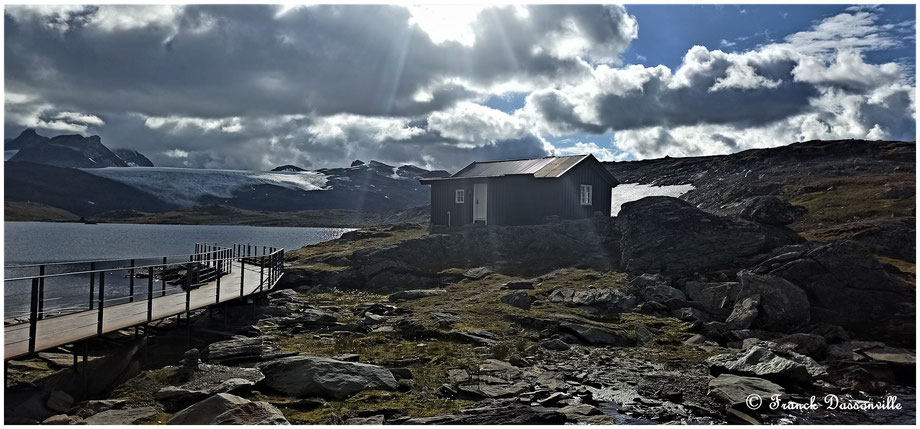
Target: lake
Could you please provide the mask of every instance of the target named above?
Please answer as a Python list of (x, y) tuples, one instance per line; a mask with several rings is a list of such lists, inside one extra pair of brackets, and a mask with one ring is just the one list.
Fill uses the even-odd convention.
[[(289, 250), (338, 238), (351, 228), (276, 227), (201, 225), (93, 224), (38, 222), (4, 222), (4, 253), (5, 279), (38, 274), (37, 267), (8, 267), (12, 265), (107, 259), (136, 259), (136, 266), (162, 263), (160, 257), (170, 255), (186, 255), (193, 252), (195, 243), (210, 243), (228, 247), (236, 243), (283, 248)], [(65, 310), (88, 301), (88, 278), (73, 285), (75, 277), (46, 278), (45, 293), (48, 307)], [(7, 317), (18, 317), (28, 309), (29, 281), (5, 281), (4, 286), (4, 309)], [(123, 270), (113, 270), (106, 283), (106, 296), (124, 296), (128, 286), (127, 273)], [(87, 270), (89, 266), (85, 262), (46, 266), (46, 274)], [(97, 269), (128, 266), (126, 260), (96, 264)], [(188, 261), (187, 256), (174, 256), (169, 258), (170, 263)], [(136, 299), (145, 299), (147, 291), (139, 290)]]

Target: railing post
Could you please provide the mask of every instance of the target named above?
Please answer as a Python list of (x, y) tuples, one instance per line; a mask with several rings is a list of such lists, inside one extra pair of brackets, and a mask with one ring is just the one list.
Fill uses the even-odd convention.
[(44, 297), (44, 285), (45, 281), (44, 277), (45, 273), (45, 266), (43, 263), (39, 268), (39, 278), (38, 311), (37, 319), (43, 319), (43, 313), (44, 303), (43, 305)]
[(39, 292), (39, 278), (33, 278), (32, 281), (30, 298), (31, 298), (30, 314), (29, 323), (30, 323), (29, 330), (29, 351), (30, 353), (35, 351), (37, 329), (38, 311), (39, 302), (38, 304)]
[(245, 266), (244, 268), (245, 260), (242, 258), (240, 258), (240, 280), (241, 278), (240, 287), (240, 295), (241, 299), (245, 294), (244, 293), (244, 282)]
[(222, 275), (222, 259), (217, 259), (216, 262), (217, 267), (216, 290), (216, 299), (215, 303), (220, 303), (220, 283)]
[(160, 296), (165, 296), (166, 294), (166, 287), (167, 289), (166, 280), (167, 258), (165, 255), (162, 260), (163, 266), (162, 264), (161, 273), (162, 295)]
[(94, 299), (95, 277), (95, 262), (90, 262), (90, 283), (89, 310), (92, 310), (94, 307)]
[(191, 287), (192, 283), (191, 280), (192, 262), (187, 265), (187, 274), (186, 305), (186, 314), (188, 320), (188, 315), (190, 311), (190, 301)]
[(104, 302), (105, 270), (100, 272), (99, 290), (98, 313), (98, 320), (97, 333), (102, 335), (103, 329), (104, 307)]
[(130, 269), (129, 292), (129, 302), (134, 302), (135, 282), (135, 259), (130, 259)]
[[(152, 266), (148, 268), (148, 292), (147, 299), (148, 297), (147, 308), (147, 318), (148, 322), (152, 321), (152, 315), (153, 293), (153, 279), (154, 269)], [(145, 326), (145, 337), (146, 335), (146, 328)]]
[(259, 289), (260, 293), (263, 289), (264, 279), (264, 276), (265, 256), (263, 255), (260, 259), (260, 278)]

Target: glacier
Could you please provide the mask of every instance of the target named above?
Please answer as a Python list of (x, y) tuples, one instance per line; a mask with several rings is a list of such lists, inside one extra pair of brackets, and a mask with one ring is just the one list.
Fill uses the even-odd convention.
[(198, 206), (201, 198), (208, 196), (220, 198), (232, 198), (235, 191), (261, 185), (273, 185), (295, 190), (309, 191), (326, 190), (327, 175), (314, 171), (292, 172), (271, 172), (238, 170), (200, 169), (169, 167), (109, 167), (80, 169), (85, 172), (125, 184), (149, 193), (167, 202), (182, 206)]

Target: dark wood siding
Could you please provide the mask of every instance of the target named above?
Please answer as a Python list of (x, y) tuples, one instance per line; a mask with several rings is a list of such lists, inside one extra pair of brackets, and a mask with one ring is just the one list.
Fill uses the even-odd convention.
[[(605, 179), (603, 166), (594, 160), (578, 164), (559, 178), (535, 178), (530, 175), (507, 176), (487, 178), (448, 180), (431, 183), (431, 224), (443, 226), (461, 226), (473, 224), (473, 184), (486, 183), (488, 187), (488, 223), (495, 225), (543, 224), (548, 216), (557, 216), (563, 219), (577, 219), (591, 217), (598, 211), (609, 217), (611, 198), (611, 186)], [(592, 185), (592, 204), (584, 207), (580, 203), (580, 188), (581, 184)], [(455, 192), (458, 188), (465, 191), (465, 201), (461, 204), (455, 203)]]

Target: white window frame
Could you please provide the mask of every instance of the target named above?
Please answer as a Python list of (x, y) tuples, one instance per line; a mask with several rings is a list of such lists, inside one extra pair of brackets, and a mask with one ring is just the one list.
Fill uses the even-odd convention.
[(583, 206), (589, 206), (593, 205), (593, 189), (592, 185), (588, 185), (582, 184), (580, 187), (580, 204)]
[(455, 203), (459, 204), (463, 204), (465, 201), (465, 194), (464, 189), (459, 189), (455, 190)]

